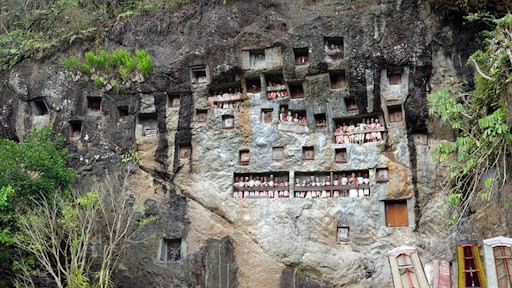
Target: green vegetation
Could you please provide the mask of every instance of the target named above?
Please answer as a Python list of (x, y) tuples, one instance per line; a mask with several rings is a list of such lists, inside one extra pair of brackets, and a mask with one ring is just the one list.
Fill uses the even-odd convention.
[(111, 85), (111, 88), (115, 88), (119, 82), (138, 81), (143, 81), (143, 77), (147, 77), (152, 68), (152, 62), (151, 58), (145, 50), (136, 50), (135, 56), (122, 49), (118, 49), (109, 53), (103, 50), (97, 55), (91, 52), (85, 53), (85, 62), (81, 62), (77, 57), (66, 58), (61, 61), (68, 71), (71, 77), (79, 72), (90, 76), (99, 89), (107, 85)]
[(504, 18), (491, 20), (496, 29), (485, 33), (487, 37), (485, 49), (477, 51), (470, 57), (470, 61), (476, 70), (474, 90), (469, 93), (463, 93), (456, 91), (443, 90), (427, 96), (432, 105), (428, 113), (438, 116), (444, 121), (449, 123), (456, 133), (455, 143), (438, 145), (437, 154), (440, 161), (453, 160), (450, 166), (450, 178), (452, 186), (445, 205), (446, 209), (450, 208), (454, 210), (449, 220), (450, 224), (456, 224), (464, 216), (468, 209), (479, 197), (485, 200), (490, 198), (491, 194), (504, 186), (508, 179), (507, 170), (509, 166), (512, 137), (510, 126), (511, 119), (507, 119), (507, 100), (512, 97), (507, 87), (512, 88), (512, 34), (512, 14), (507, 14)]
[[(19, 143), (5, 139), (0, 139), (0, 271), (7, 274), (12, 264), (12, 245), (15, 234), (18, 230), (20, 215), (24, 215), (35, 204), (31, 199), (39, 197), (52, 197), (56, 191), (64, 195), (69, 195), (70, 186), (75, 174), (73, 169), (66, 167), (66, 161), (68, 154), (67, 150), (62, 148), (62, 137), (52, 134), (50, 126), (39, 130), (33, 130), (24, 142)], [(3, 282), (10, 275), (0, 274), (0, 286), (7, 285)]]
[(459, 11), (463, 13), (489, 12), (494, 14), (495, 16), (504, 15), (508, 11), (512, 11), (512, 2), (508, 0), (433, 0), (432, 5), (440, 10), (451, 11)]
[(113, 1), (51, 0), (4, 0), (0, 6), (0, 72), (9, 70), (13, 65), (26, 58), (38, 59), (49, 54), (56, 49), (64, 47), (79, 39), (90, 41), (101, 39), (104, 29), (118, 21), (134, 16), (146, 14), (155, 11), (176, 10), (189, 4), (189, 0), (127, 0)]

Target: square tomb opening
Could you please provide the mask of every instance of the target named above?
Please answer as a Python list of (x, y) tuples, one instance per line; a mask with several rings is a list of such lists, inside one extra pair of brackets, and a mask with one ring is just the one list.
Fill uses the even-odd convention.
[(260, 93), (261, 91), (261, 79), (259, 78), (246, 78), (246, 87), (247, 93)]
[(273, 109), (262, 109), (261, 112), (261, 123), (267, 124), (271, 124), (273, 121)]
[(306, 161), (310, 161), (315, 159), (314, 148), (313, 146), (304, 146), (302, 149), (302, 160)]
[(403, 122), (403, 113), (402, 106), (400, 105), (392, 105), (394, 106), (390, 106), (386, 107), (388, 108), (389, 121), (390, 123), (394, 123)]
[(300, 48), (295, 48), (293, 49), (295, 60), (295, 64), (296, 66), (307, 65), (309, 64), (309, 50), (307, 47), (304, 47)]
[(191, 145), (187, 144), (188, 145), (180, 145), (179, 148), (179, 159), (182, 160), (188, 159), (191, 157), (192, 149)]
[(275, 161), (280, 161), (284, 159), (284, 147), (273, 147), (272, 152), (272, 159)]
[(329, 73), (331, 85), (331, 89), (343, 89), (347, 88), (348, 84), (346, 78), (345, 71), (343, 70), (339, 70), (341, 71), (330, 71)]
[(199, 123), (205, 123), (207, 122), (208, 110), (204, 109), (197, 109), (196, 112), (196, 121)]
[(265, 57), (265, 49), (255, 49), (249, 51), (249, 66), (253, 69), (260, 69), (264, 68), (266, 64)]
[(346, 148), (338, 148), (340, 149), (335, 149), (335, 162), (338, 163), (348, 163), (348, 157)]
[(117, 108), (118, 112), (117, 117), (117, 123), (127, 122), (129, 118), (129, 110), (127, 106), (120, 106), (118, 107)]
[(101, 104), (102, 100), (101, 97), (96, 97), (88, 96), (87, 99), (87, 114), (90, 115), (99, 115), (101, 112)]
[(327, 61), (330, 62), (341, 60), (343, 59), (344, 55), (344, 41), (343, 37), (324, 37), (324, 51), (326, 58)]
[(266, 74), (265, 77), (265, 81), (267, 85), (267, 98), (270, 100), (281, 98), (285, 98), (288, 97), (288, 93), (287, 86), (284, 80), (284, 78), (282, 74)]
[(349, 241), (349, 227), (337, 227), (337, 243), (344, 243)]
[(314, 115), (316, 126), (317, 129), (323, 129), (327, 128), (326, 116), (325, 113), (319, 113)]
[(240, 150), (239, 153), (239, 165), (245, 166), (250, 164), (250, 151), (248, 150)]
[(359, 113), (359, 109), (355, 98), (353, 97), (346, 97), (348, 98), (344, 98), (345, 103), (347, 111), (347, 112), (353, 114), (351, 113), (357, 114)]
[(137, 119), (138, 121), (138, 125), (140, 125), (142, 129), (141, 130), (141, 136), (144, 137), (153, 137), (157, 136), (158, 132), (157, 125), (158, 124), (157, 119), (157, 114), (155, 113), (141, 113), (143, 114), (139, 114)]
[(385, 209), (386, 227), (404, 227), (408, 226), (408, 219), (407, 200), (384, 200)]
[(235, 127), (235, 123), (234, 116), (232, 115), (223, 115), (222, 118), (222, 125), (223, 129), (233, 129)]
[(47, 115), (49, 114), (49, 110), (43, 98), (38, 98), (31, 101), (32, 115), (35, 116), (42, 116)]
[(181, 246), (182, 240), (180, 239), (163, 239), (161, 243), (162, 243), (160, 253), (160, 261), (169, 262), (177, 262), (181, 260), (182, 255), (182, 251)]
[(179, 94), (175, 93), (171, 94), (169, 94), (167, 98), (167, 107), (170, 108), (179, 108), (181, 104), (181, 99)]
[(389, 173), (388, 168), (380, 168), (376, 169), (376, 182), (380, 184), (388, 183), (389, 181)]
[(68, 135), (69, 139), (76, 140), (81, 138), (82, 132), (82, 122), (80, 121), (70, 121), (69, 124), (69, 130)]
[(304, 98), (305, 94), (304, 93), (303, 85), (301, 82), (298, 82), (294, 83), (289, 83), (288, 85), (290, 90), (291, 98), (294, 99), (299, 99)]
[(389, 67), (385, 70), (387, 71), (387, 76), (389, 84), (390, 85), (401, 85), (402, 83), (402, 78), (403, 68), (401, 67)]
[(416, 146), (427, 146), (428, 144), (428, 136), (427, 132), (417, 131), (419, 132), (413, 132), (413, 141)]
[(207, 70), (205, 65), (196, 65), (198, 66), (194, 66), (190, 67), (191, 75), (191, 82), (193, 85), (206, 84), (208, 83), (208, 77)]

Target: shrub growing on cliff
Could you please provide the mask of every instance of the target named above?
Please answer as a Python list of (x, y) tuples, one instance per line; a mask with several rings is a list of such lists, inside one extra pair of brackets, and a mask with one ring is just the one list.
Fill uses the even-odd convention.
[(455, 154), (455, 160), (450, 165), (450, 179), (453, 185), (444, 208), (454, 207), (456, 208), (450, 219), (450, 223), (456, 224), (464, 216), (466, 211), (478, 198), (488, 199), (494, 191), (500, 190), (508, 180), (507, 171), (509, 167), (509, 158), (512, 145), (512, 134), (510, 128), (511, 119), (507, 119), (507, 100), (512, 96), (508, 94), (512, 89), (507, 90), (507, 86), (512, 88), (512, 33), (512, 15), (509, 14), (500, 19), (493, 20), (496, 29), (488, 33), (487, 45), (484, 50), (477, 51), (470, 58), (470, 62), (474, 65), (477, 72), (475, 76), (475, 89), (471, 92), (465, 94), (445, 89), (427, 96), (432, 105), (429, 111), (430, 115), (437, 115), (444, 121), (449, 123), (456, 133), (456, 141), (451, 144), (440, 144), (437, 150), (437, 155), (442, 162), (448, 159), (450, 154)]
[(152, 60), (146, 50), (136, 50), (135, 56), (124, 49), (118, 49), (109, 53), (103, 50), (96, 54), (92, 52), (85, 53), (85, 61), (83, 62), (76, 57), (66, 58), (60, 61), (66, 68), (72, 78), (83, 73), (91, 76), (91, 78), (99, 88), (105, 87), (106, 90), (113, 88), (115, 83), (121, 83), (129, 85), (129, 82), (143, 82), (150, 72), (152, 68)]

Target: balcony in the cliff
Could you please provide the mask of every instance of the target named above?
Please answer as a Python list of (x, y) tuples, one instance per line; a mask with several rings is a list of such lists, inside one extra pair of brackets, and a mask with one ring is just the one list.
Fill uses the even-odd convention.
[(295, 175), (295, 180), (294, 189), (296, 198), (304, 198), (308, 199), (315, 198), (361, 197), (370, 196), (370, 189), (369, 170), (358, 170), (356, 171), (328, 172), (297, 172)]
[(335, 70), (333, 71), (329, 71), (330, 81), (331, 85), (331, 89), (335, 90), (338, 89), (345, 89), (348, 87), (348, 83), (346, 79), (346, 75), (345, 70)]
[(257, 173), (238, 173), (234, 175), (234, 180), (233, 189), (234, 187), (233, 197), (238, 198), (290, 198), (289, 172), (281, 172), (275, 171), (277, 172)]
[(292, 100), (293, 99), (301, 99), (305, 97), (304, 89), (303, 87), (303, 83), (301, 82), (290, 82), (288, 84)]
[(193, 86), (204, 85), (209, 83), (210, 81), (206, 65), (198, 65), (194, 66), (190, 66), (190, 73), (191, 83)]
[(143, 114), (139, 114), (137, 119), (137, 123), (140, 128), (140, 132), (142, 137), (148, 137), (146, 138), (156, 137), (158, 133), (157, 124), (157, 114), (155, 113), (141, 113)]
[(279, 120), (278, 129), (279, 131), (300, 134), (305, 134), (310, 132), (307, 125), (307, 118), (305, 110), (289, 110), (287, 105), (281, 105), (280, 108)]
[(207, 100), (214, 109), (235, 109), (236, 111), (240, 111), (243, 105), (243, 100), (240, 83), (236, 82), (234, 83), (228, 83), (213, 85), (211, 85), (209, 91), (210, 95)]
[(379, 114), (373, 113), (371, 114), (359, 115), (350, 117), (336, 118), (334, 120), (335, 129), (334, 134), (334, 138), (335, 144), (361, 144), (375, 142), (380, 142), (385, 140), (385, 136), (386, 130), (381, 123), (382, 123), (382, 116)]
[(288, 98), (289, 97), (287, 84), (285, 83), (284, 78), (282, 74), (266, 74), (265, 77), (267, 99), (271, 100)]
[(343, 59), (344, 57), (344, 41), (343, 37), (324, 37), (324, 50), (325, 58), (326, 62), (330, 63), (338, 61)]
[(246, 78), (246, 82), (245, 80), (246, 85), (246, 89), (247, 93), (253, 93), (251, 94), (260, 93), (261, 91), (261, 79), (258, 77), (254, 77), (252, 78)]
[(295, 61), (295, 65), (298, 66), (308, 65), (309, 63), (309, 51), (308, 47), (304, 47), (300, 48), (295, 48), (293, 49)]
[(68, 135), (69, 139), (73, 140), (77, 140), (81, 138), (82, 134), (82, 121), (71, 121), (69, 122), (69, 126)]
[(101, 104), (102, 100), (101, 97), (94, 97), (91, 96), (87, 97), (87, 115), (93, 116), (97, 116), (101, 115)]
[(265, 69), (270, 70), (276, 69), (283, 66), (283, 59), (280, 45), (272, 47), (251, 49), (246, 49), (242, 50), (241, 56), (242, 64), (242, 69), (252, 72), (260, 71)]

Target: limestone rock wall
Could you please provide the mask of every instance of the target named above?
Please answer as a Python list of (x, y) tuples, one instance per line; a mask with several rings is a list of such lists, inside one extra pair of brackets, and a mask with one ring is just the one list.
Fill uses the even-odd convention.
[[(122, 19), (109, 29), (103, 46), (147, 49), (154, 60), (154, 71), (147, 81), (119, 91), (100, 92), (90, 81), (68, 79), (58, 61), (67, 55), (77, 55), (93, 46), (89, 43), (69, 49), (42, 63), (25, 61), (0, 78), (0, 136), (22, 140), (32, 127), (48, 124), (66, 136), (73, 156), (71, 162), (83, 177), (117, 167), (121, 154), (129, 150), (137, 151), (144, 163), (132, 177), (138, 196), (160, 219), (145, 229), (149, 240), (134, 247), (127, 257), (128, 274), (115, 280), (119, 287), (374, 287), (391, 287), (387, 252), (400, 245), (417, 246), (424, 264), (436, 258), (455, 263), (454, 241), (468, 237), (483, 239), (481, 228), (491, 221), (494, 226), (483, 234), (506, 233), (508, 214), (494, 215), (492, 209), (503, 197), (497, 194), (485, 212), (493, 217), (476, 219), (478, 225), (449, 230), (444, 224), (446, 214), (442, 210), (446, 168), (432, 160), (438, 142), (452, 140), (452, 133), (427, 114), (426, 93), (448, 85), (470, 86), (470, 75), (463, 63), (474, 48), (466, 45), (479, 27), (468, 28), (437, 16), (426, 1), (371, 0), (354, 2), (341, 0), (303, 1), (230, 1), (225, 5), (216, 1), (194, 2), (176, 13), (167, 12), (134, 19)], [(329, 177), (354, 172), (368, 173), (370, 195), (363, 197), (332, 197), (309, 199), (297, 197), (292, 184), (290, 198), (239, 198), (233, 187), (236, 176), (272, 175), (291, 182), (311, 176)], [(380, 120), (385, 130), (382, 141), (359, 144), (336, 144), (335, 135), (338, 124), (372, 118)], [(387, 227), (386, 203), (402, 203), (407, 210), (403, 227)], [(241, 92), (232, 106), (214, 107), (210, 95), (229, 90)], [(279, 123), (280, 111), (283, 106), (308, 118), (303, 126)], [(164, 261), (166, 241), (178, 240), (181, 253), (180, 261)], [(325, 44), (338, 43), (342, 57), (334, 58), (325, 55)], [(349, 227), (348, 241), (338, 242), (337, 227)], [(272, 88), (269, 82), (279, 75), (288, 87)], [(270, 100), (267, 93), (286, 90), (287, 97)], [(91, 98), (101, 99), (101, 111), (90, 111)], [(303, 147), (313, 147), (314, 159), (303, 160)], [(247, 151), (250, 159), (247, 165), (240, 165), (240, 151)], [(43, 99), (49, 113), (39, 113), (38, 99)], [(336, 152), (345, 149), (347, 161), (337, 161)], [(294, 100), (295, 88), (303, 87), (303, 97)], [(282, 159), (273, 159), (275, 147), (282, 148)], [(387, 182), (380, 179), (381, 168), (388, 172)], [(226, 130), (226, 117), (232, 117), (233, 127)], [(304, 65), (301, 55), (307, 55), (309, 64)]]

